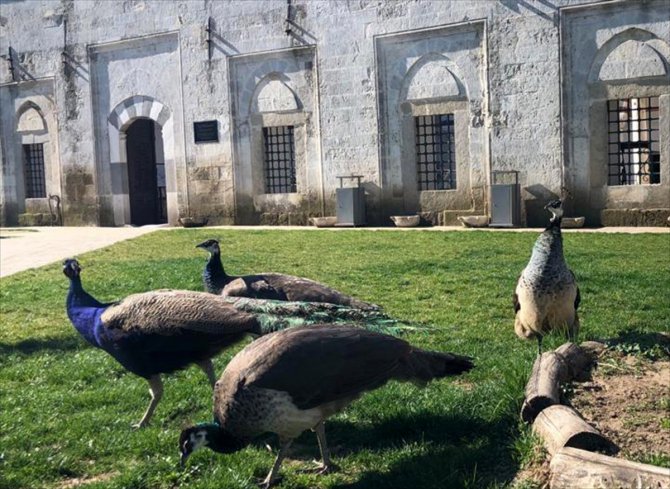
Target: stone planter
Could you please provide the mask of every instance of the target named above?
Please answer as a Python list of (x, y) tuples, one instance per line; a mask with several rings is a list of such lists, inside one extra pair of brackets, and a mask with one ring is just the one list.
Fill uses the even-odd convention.
[(315, 217), (309, 218), (309, 221), (313, 226), (321, 228), (322, 227), (334, 227), (337, 222), (337, 216), (327, 216), (325, 217)]
[(585, 221), (585, 217), (563, 217), (561, 223), (561, 228), (580, 228), (584, 225)]
[(489, 217), (485, 215), (476, 215), (474, 216), (458, 216), (457, 218), (461, 223), (465, 227), (487, 227), (489, 223)]
[(184, 218), (179, 218), (179, 222), (184, 228), (201, 227), (205, 226), (208, 222), (208, 218), (182, 217)]
[(391, 219), (394, 223), (396, 227), (415, 227), (419, 225), (420, 221), (420, 215), (410, 215), (408, 216), (390, 216)]

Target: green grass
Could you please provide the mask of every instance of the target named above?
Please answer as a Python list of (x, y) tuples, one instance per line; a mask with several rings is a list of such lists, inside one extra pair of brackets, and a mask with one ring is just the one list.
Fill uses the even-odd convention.
[[(298, 439), (283, 471), (285, 488), (458, 488), (507, 487), (518, 469), (532, 458), (535, 447), (528, 430), (518, 423), (522, 392), (536, 352), (535, 342), (523, 342), (514, 336), (511, 297), (519, 273), (527, 261), (536, 233), (317, 231), (196, 230), (158, 232), (80, 256), (86, 290), (102, 301), (118, 299), (131, 293), (161, 288), (201, 289), (200, 275), (205, 256), (193, 245), (209, 237), (220, 237), (229, 273), (276, 271), (314, 278), (364, 299), (381, 304), (395, 317), (439, 325), (435, 331), (410, 334), (407, 339), (420, 346), (475, 356), (477, 368), (459, 380), (434, 382), (424, 390), (394, 382), (365, 396), (327, 423), (327, 435), (340, 471), (323, 477), (302, 472), (319, 453), (314, 434), (308, 432)], [(247, 488), (268, 471), (274, 456), (259, 445), (225, 457), (204, 449), (193, 455), (186, 470), (179, 470), (177, 442), (180, 429), (191, 422), (211, 420), (211, 391), (202, 372), (195, 367), (165, 378), (165, 395), (150, 426), (138, 432), (129, 428), (140, 417), (149, 400), (146, 381), (128, 373), (108, 355), (87, 345), (71, 327), (63, 308), (68, 285), (58, 263), (1, 279), (2, 325), (0, 331), (0, 488), (59, 488), (69, 480), (103, 477), (86, 488)], [(569, 234), (565, 235), (566, 258), (576, 274), (582, 291), (582, 339), (614, 338), (622, 350), (628, 337), (655, 355), (660, 353), (644, 340), (668, 328), (670, 296), (670, 245), (668, 235)], [(217, 357), (216, 368), (220, 372), (240, 346)], [(544, 348), (555, 348), (564, 339), (550, 336)]]

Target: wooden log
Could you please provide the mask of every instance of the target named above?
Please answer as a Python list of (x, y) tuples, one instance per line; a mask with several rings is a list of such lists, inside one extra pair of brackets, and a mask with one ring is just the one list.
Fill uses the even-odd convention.
[(573, 343), (569, 342), (560, 346), (554, 351), (562, 358), (567, 368), (563, 371), (564, 377), (560, 379), (560, 382), (567, 382), (575, 380), (580, 381), (589, 380), (592, 368), (595, 363), (596, 358), (592, 352)]
[(521, 414), (522, 419), (527, 423), (531, 423), (544, 408), (560, 403), (560, 383), (559, 379), (565, 378), (567, 368), (561, 357), (557, 353), (553, 352), (546, 352), (539, 356), (534, 363), (531, 375), (525, 389), (525, 399), (522, 407)]
[(525, 392), (525, 398), (521, 412), (522, 419), (530, 424), (544, 408), (560, 403), (560, 384), (574, 380), (587, 380), (590, 376), (590, 372), (595, 360), (594, 355), (589, 351), (583, 349), (569, 341), (554, 351), (544, 353), (536, 359)]
[(591, 451), (602, 451), (608, 453), (614, 453), (618, 450), (617, 446), (589, 424), (573, 409), (567, 406), (557, 404), (546, 408), (538, 415), (533, 424), (533, 431), (541, 437), (548, 452), (553, 455), (564, 447), (570, 447), (583, 449)]
[(554, 455), (550, 463), (550, 489), (571, 489), (575, 488), (586, 489), (617, 488), (644, 489), (670, 489), (670, 469), (658, 467), (651, 465), (633, 462), (583, 450), (568, 447), (564, 448)]

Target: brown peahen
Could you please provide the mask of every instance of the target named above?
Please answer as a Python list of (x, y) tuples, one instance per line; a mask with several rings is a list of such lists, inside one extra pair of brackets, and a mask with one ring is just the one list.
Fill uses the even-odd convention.
[(206, 290), (211, 293), (229, 296), (288, 301), (321, 302), (341, 305), (366, 310), (374, 310), (381, 309), (377, 305), (359, 300), (313, 280), (290, 275), (274, 273), (265, 273), (241, 276), (231, 276), (226, 274), (221, 261), (220, 243), (214, 239), (209, 239), (195, 246), (209, 252), (209, 257), (203, 272), (203, 280)]
[(561, 223), (563, 212), (561, 200), (554, 200), (544, 207), (553, 214), (549, 225), (539, 236), (534, 246), (529, 262), (519, 277), (514, 296), (515, 322), (515, 332), (521, 338), (526, 339), (536, 337), (538, 342), (538, 355), (542, 350), (541, 344), (543, 336), (553, 330), (563, 331), (572, 339), (577, 335), (579, 328), (579, 320), (577, 312), (581, 298), (574, 274), (567, 266), (563, 253), (563, 241), (561, 231)]
[(281, 447), (276, 460), (264, 482), (265, 488), (273, 484), (293, 439), (309, 428), (316, 432), (323, 462), (320, 471), (325, 472), (331, 468), (330, 456), (326, 441), (324, 423), (327, 418), (340, 411), (364, 393), (382, 386), (390, 380), (409, 381), (422, 386), (432, 380), (469, 371), (473, 367), (472, 358), (449, 353), (421, 350), (396, 337), (341, 325), (314, 325), (279, 331), (254, 341), (233, 358), (216, 384), (214, 396), (214, 423), (204, 423), (182, 430), (179, 442), (182, 463), (196, 450), (205, 446), (219, 453), (232, 453), (245, 447), (255, 438), (265, 433), (276, 433), (279, 437)]

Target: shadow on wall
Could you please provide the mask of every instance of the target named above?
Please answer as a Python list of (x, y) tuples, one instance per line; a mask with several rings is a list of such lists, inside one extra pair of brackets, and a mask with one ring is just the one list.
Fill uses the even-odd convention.
[(547, 203), (560, 197), (560, 196), (550, 190), (543, 185), (537, 184), (522, 188), (534, 198), (530, 199), (526, 199), (524, 203), (525, 204), (526, 218), (526, 226), (531, 227), (545, 227), (548, 223), (549, 215), (544, 208)]

